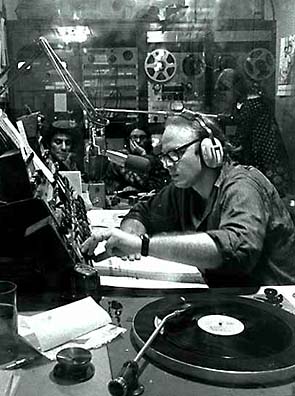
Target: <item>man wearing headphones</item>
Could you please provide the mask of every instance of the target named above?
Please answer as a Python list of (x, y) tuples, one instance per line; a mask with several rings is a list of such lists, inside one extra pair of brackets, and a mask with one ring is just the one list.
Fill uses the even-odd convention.
[(109, 254), (138, 259), (143, 254), (197, 266), (209, 287), (242, 287), (266, 285), (295, 284), (295, 227), (288, 211), (275, 188), (265, 176), (254, 167), (239, 165), (231, 162), (229, 155), (230, 148), (217, 124), (204, 115), (186, 112), (181, 115), (168, 118), (162, 140), (162, 151), (161, 158), (171, 177), (171, 183), (148, 201), (135, 205), (123, 220), (120, 229), (110, 229), (93, 235), (82, 245), (82, 252), (92, 255), (99, 241), (106, 240), (106, 249)]

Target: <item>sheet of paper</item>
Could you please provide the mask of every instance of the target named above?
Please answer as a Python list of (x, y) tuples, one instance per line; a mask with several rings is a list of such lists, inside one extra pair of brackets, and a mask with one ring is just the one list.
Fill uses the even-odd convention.
[(82, 185), (81, 172), (79, 171), (59, 171), (60, 174), (68, 178), (70, 184), (75, 191), (81, 196), (82, 194)]
[(65, 348), (74, 347), (81, 347), (89, 350), (92, 349), (97, 349), (107, 344), (117, 337), (121, 334), (124, 334), (127, 330), (124, 328), (116, 326), (112, 324), (108, 324), (100, 328), (91, 332), (76, 338), (75, 340), (66, 343), (62, 345), (43, 353), (48, 359), (52, 360), (56, 360), (56, 354), (61, 350)]
[(200, 273), (197, 268), (197, 267), (161, 259), (149, 256), (145, 257), (142, 256), (140, 260), (128, 261), (130, 260), (125, 261), (118, 257), (113, 257), (106, 259), (94, 264), (95, 267), (99, 275), (106, 276), (119, 276), (130, 277), (163, 281), (177, 282), (202, 283), (202, 278)]
[(191, 289), (208, 288), (208, 286), (204, 284), (198, 283), (185, 283), (164, 281), (145, 279), (140, 279), (128, 277), (104, 276), (100, 276), (100, 285), (105, 286), (123, 288), (148, 289), (154, 290), (175, 289)]
[[(39, 343), (40, 349), (43, 352), (63, 344), (80, 336), (96, 329), (100, 328), (108, 323), (111, 323), (111, 319), (108, 313), (94, 301), (92, 297), (88, 297), (81, 300), (59, 307), (55, 309), (40, 313), (26, 318), (27, 322)], [(35, 345), (34, 340), (26, 337), (37, 349), (39, 345)]]
[(54, 111), (57, 112), (66, 112), (67, 110), (67, 94), (65, 93), (55, 93), (54, 96)]
[(90, 224), (93, 227), (107, 227), (111, 228), (115, 227), (119, 227), (123, 217), (128, 213), (128, 210), (124, 209), (125, 210), (115, 210), (109, 209), (105, 210), (97, 209), (92, 209), (87, 213)]

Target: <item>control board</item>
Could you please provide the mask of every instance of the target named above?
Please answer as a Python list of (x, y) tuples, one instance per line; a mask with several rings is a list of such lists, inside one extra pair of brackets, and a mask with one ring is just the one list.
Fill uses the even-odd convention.
[(83, 87), (88, 97), (96, 108), (106, 107), (113, 108), (138, 109), (138, 56), (137, 49), (132, 47), (126, 47), (122, 48), (82, 48), (82, 81)]

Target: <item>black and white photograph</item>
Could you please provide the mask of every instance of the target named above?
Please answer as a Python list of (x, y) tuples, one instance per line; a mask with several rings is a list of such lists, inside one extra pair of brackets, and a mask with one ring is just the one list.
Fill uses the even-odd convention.
[(295, 396), (295, 1), (290, 0), (0, 0), (0, 396)]

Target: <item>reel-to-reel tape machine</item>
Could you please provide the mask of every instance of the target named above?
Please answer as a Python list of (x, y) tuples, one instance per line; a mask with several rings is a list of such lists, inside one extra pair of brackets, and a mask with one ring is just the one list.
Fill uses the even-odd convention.
[[(176, 110), (179, 101), (185, 107), (193, 111), (212, 112), (212, 106), (214, 95), (214, 85), (220, 72), (226, 68), (237, 68), (242, 71), (252, 84), (271, 99), (275, 96), (275, 50), (274, 21), (256, 21), (254, 27), (241, 20), (232, 25), (224, 24), (209, 31), (205, 28), (186, 26), (178, 27), (179, 30), (155, 31), (147, 31), (147, 52), (144, 64), (144, 70), (147, 77), (148, 105), (149, 112)], [(164, 122), (164, 116), (149, 115), (149, 123)]]
[[(169, 111), (173, 106), (177, 102), (194, 104), (194, 110), (201, 110), (204, 93), (205, 56), (204, 52), (173, 52), (166, 48), (162, 47), (153, 50), (147, 54), (144, 65), (145, 72), (148, 78), (148, 110), (152, 112), (157, 111)], [(158, 116), (150, 116), (149, 122), (160, 122), (164, 120)]]

